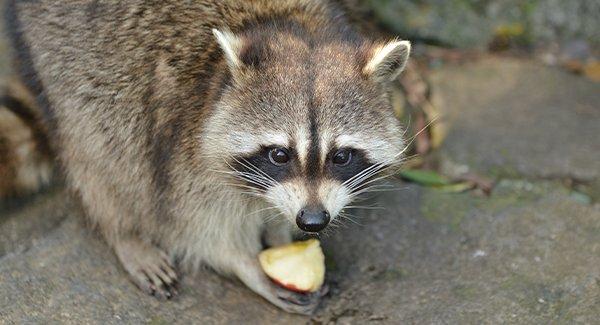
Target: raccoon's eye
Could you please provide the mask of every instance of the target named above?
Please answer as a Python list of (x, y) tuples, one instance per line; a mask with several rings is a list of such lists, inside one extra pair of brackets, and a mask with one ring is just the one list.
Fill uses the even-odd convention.
[(339, 149), (334, 155), (333, 160), (332, 160), (335, 165), (344, 166), (348, 165), (352, 158), (352, 154), (351, 150), (347, 149)]
[(286, 149), (282, 148), (274, 148), (269, 150), (269, 160), (275, 165), (280, 166), (285, 164), (289, 162), (289, 155)]

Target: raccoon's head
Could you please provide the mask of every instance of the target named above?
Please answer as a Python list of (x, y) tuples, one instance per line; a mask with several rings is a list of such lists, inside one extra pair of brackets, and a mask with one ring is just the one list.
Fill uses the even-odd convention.
[(236, 34), (226, 31), (213, 30), (230, 70), (229, 78), (225, 82), (218, 102), (205, 130), (206, 148), (210, 156), (221, 158), (227, 171), (238, 183), (240, 190), (264, 199), (283, 216), (308, 233), (321, 231), (359, 194), (367, 190), (380, 172), (400, 161), (404, 146), (401, 128), (387, 97), (387, 85), (404, 69), (410, 50), (409, 42), (397, 40), (379, 43), (365, 40), (358, 36), (311, 32), (293, 27), (270, 26)]

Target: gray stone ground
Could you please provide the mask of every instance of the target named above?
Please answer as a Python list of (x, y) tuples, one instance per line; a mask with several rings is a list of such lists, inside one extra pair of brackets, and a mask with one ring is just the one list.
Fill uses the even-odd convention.
[(208, 270), (201, 270), (197, 276), (185, 276), (180, 297), (175, 301), (161, 302), (143, 294), (130, 283), (111, 252), (98, 236), (84, 226), (81, 211), (59, 187), (20, 202), (0, 205), (0, 324), (43, 323), (142, 323), (159, 324), (182, 323), (337, 323), (470, 324), (503, 323), (537, 324), (564, 323), (599, 324), (600, 314), (600, 207), (597, 189), (600, 176), (600, 84), (594, 84), (559, 70), (543, 67), (527, 60), (488, 58), (460, 66), (446, 66), (432, 72), (436, 102), (441, 106), (450, 125), (450, 133), (439, 155), (444, 168), (468, 169), (496, 177), (498, 184), (489, 198), (470, 193), (454, 194), (397, 182), (398, 190), (374, 198), (385, 210), (357, 211), (359, 225), (351, 223), (324, 239), (331, 292), (314, 318), (285, 314), (273, 307), (234, 280), (225, 279)]

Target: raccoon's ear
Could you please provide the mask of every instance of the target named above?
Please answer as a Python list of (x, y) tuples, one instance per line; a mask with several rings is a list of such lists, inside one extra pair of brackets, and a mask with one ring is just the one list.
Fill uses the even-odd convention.
[(394, 80), (404, 69), (408, 60), (411, 48), (411, 42), (395, 40), (382, 45), (376, 46), (369, 51), (366, 62), (363, 69), (363, 74), (380, 82), (388, 82)]
[(240, 54), (241, 54), (243, 44), (242, 40), (231, 32), (227, 30), (220, 31), (213, 28), (212, 32), (221, 48), (229, 65), (230, 69), (235, 70), (241, 66)]
[(221, 30), (213, 29), (212, 31), (223, 52), (230, 68), (234, 75), (239, 74), (243, 74), (243, 71), (249, 71), (243, 68), (260, 68), (262, 64), (269, 55), (269, 50), (260, 39), (252, 39), (242, 36), (238, 36), (227, 30)]

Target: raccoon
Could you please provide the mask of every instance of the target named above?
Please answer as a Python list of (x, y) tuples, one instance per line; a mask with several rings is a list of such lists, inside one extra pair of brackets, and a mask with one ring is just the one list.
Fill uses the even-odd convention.
[(288, 291), (273, 284), (261, 270), (256, 257), (262, 248), (261, 237), (268, 246), (290, 243), (295, 232), (317, 233), (325, 229), (383, 171), (400, 163), (405, 146), (400, 125), (394, 115), (387, 94), (388, 84), (404, 69), (410, 52), (410, 42), (398, 40), (378, 41), (358, 33), (337, 1), (315, 0), (250, 0), (140, 1), (77, 0), (63, 1), (40, 0), (36, 1), (7, 1), (8, 30), (17, 53), (18, 70), (36, 96), (49, 130), (49, 136), (70, 187), (77, 192), (89, 218), (113, 249), (135, 285), (160, 299), (175, 296), (179, 271), (192, 272), (202, 265), (238, 278), (253, 291), (287, 312), (310, 314), (317, 306), (323, 293), (305, 295)]
[(6, 85), (2, 87), (6, 90), (0, 97), (0, 198), (4, 198), (33, 193), (49, 184), (53, 175), (53, 156), (46, 135), (46, 131), (39, 115), (39, 110), (35, 105), (35, 99), (18, 79), (9, 79)]

